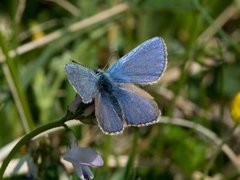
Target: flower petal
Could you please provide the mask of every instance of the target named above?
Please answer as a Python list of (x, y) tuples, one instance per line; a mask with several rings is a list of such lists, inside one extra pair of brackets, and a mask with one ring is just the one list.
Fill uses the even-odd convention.
[(74, 146), (71, 148), (65, 154), (64, 152), (63, 158), (68, 161), (72, 163), (88, 166), (97, 166), (95, 167), (101, 166), (103, 165), (103, 161), (99, 154), (90, 148), (82, 148), (75, 146)]
[(238, 92), (233, 99), (231, 103), (230, 110), (231, 115), (233, 120), (238, 123), (240, 123), (240, 92)]
[(92, 172), (88, 166), (82, 166), (82, 168), (83, 174), (85, 179), (93, 179), (94, 177), (94, 176)]
[(76, 163), (72, 163), (74, 167), (75, 171), (81, 180), (85, 180), (83, 173), (83, 170), (81, 165)]
[(29, 172), (32, 177), (34, 177), (34, 179), (37, 179), (38, 175), (38, 168), (36, 164), (34, 162), (32, 157), (30, 157), (27, 161), (28, 169), (29, 167)]
[(79, 106), (82, 102), (82, 100), (80, 96), (78, 95), (76, 95), (74, 100), (69, 104), (68, 109), (71, 113), (76, 113), (77, 110)]

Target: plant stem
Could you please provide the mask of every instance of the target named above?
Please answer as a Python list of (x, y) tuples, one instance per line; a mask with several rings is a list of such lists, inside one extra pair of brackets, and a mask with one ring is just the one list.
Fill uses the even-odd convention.
[(67, 113), (64, 117), (59, 120), (55, 121), (45, 125), (39, 127), (22, 137), (19, 141), (14, 147), (8, 155), (4, 160), (0, 169), (0, 179), (2, 179), (5, 171), (9, 163), (15, 154), (19, 149), (21, 147), (25, 144), (29, 142), (32, 138), (41, 133), (47, 130), (58, 127), (63, 126), (64, 123), (72, 118), (73, 117), (69, 117), (69, 113)]
[(4, 55), (6, 59), (5, 63), (2, 64), (3, 73), (4, 73), (6, 79), (11, 92), (17, 108), (20, 118), (25, 133), (28, 133), (34, 126), (34, 125), (27, 100), (24, 92), (23, 92), (18, 80), (16, 71), (14, 71), (14, 67), (12, 63), (12, 59), (9, 55), (9, 52), (5, 38), (1, 31), (0, 32), (0, 46)]
[(231, 129), (231, 130), (228, 137), (225, 138), (218, 147), (218, 148), (211, 159), (206, 168), (204, 172), (203, 179), (206, 178), (206, 177), (208, 174), (210, 170), (218, 155), (222, 149), (222, 147), (227, 141), (231, 136), (232, 138), (232, 136), (237, 128), (239, 124), (237, 122)]
[(240, 47), (238, 43), (236, 43), (236, 41), (232, 39), (232, 37), (225, 32), (222, 27), (216, 26), (216, 24), (215, 24), (213, 19), (206, 10), (206, 9), (203, 8), (200, 3), (199, 0), (195, 0), (193, 1), (197, 9), (201, 14), (205, 21), (211, 25), (215, 29), (216, 33), (220, 35), (224, 41), (224, 42), (230, 46), (232, 46), (239, 54), (240, 50)]
[(134, 134), (132, 142), (132, 146), (130, 155), (127, 163), (126, 166), (124, 174), (124, 179), (128, 180), (135, 179), (133, 178), (134, 174), (134, 170), (135, 172), (134, 167), (135, 169), (134, 164), (135, 160), (137, 153), (136, 153), (138, 145), (139, 133), (139, 132), (136, 128), (136, 131), (134, 131)]
[[(84, 111), (89, 108), (90, 105), (91, 107), (91, 104), (85, 104), (81, 103), (78, 107), (76, 111), (77, 112), (71, 112), (68, 110), (65, 116), (58, 120), (39, 127), (33, 130), (27, 134), (23, 136), (10, 152), (6, 158), (4, 160), (0, 169), (0, 180), (2, 179), (5, 171), (9, 163), (15, 154), (19, 149), (21, 147), (25, 144), (26, 144), (34, 137), (50, 129), (63, 126), (64, 128), (64, 123), (67, 121), (74, 119), (79, 119), (86, 118), (86, 116), (84, 116)], [(91, 115), (90, 113), (89, 117)]]

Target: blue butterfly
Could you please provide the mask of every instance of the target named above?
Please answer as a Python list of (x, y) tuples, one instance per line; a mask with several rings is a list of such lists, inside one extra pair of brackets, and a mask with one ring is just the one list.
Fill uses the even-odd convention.
[(124, 129), (124, 125), (131, 126), (143, 126), (158, 122), (158, 118), (161, 113), (156, 103), (153, 99), (153, 97), (143, 90), (132, 84), (133, 83), (145, 85), (153, 83), (159, 80), (167, 66), (167, 55), (166, 46), (162, 38), (156, 37), (144, 42), (121, 58), (105, 72), (101, 71), (95, 72), (87, 68), (75, 63), (67, 64), (66, 67), (67, 76), (72, 86), (82, 99), (83, 103), (88, 103), (95, 99), (95, 113), (99, 127), (106, 134), (120, 134)]

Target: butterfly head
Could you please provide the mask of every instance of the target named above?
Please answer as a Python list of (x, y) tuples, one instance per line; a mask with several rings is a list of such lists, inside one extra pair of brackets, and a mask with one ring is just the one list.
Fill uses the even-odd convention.
[(96, 69), (94, 69), (95, 74), (98, 76), (99, 76), (104, 73), (104, 71), (98, 68)]

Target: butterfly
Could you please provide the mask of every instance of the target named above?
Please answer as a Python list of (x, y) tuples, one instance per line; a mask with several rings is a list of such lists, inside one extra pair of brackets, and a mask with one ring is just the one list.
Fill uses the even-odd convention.
[(161, 114), (157, 104), (153, 99), (153, 97), (145, 91), (133, 84), (147, 85), (157, 82), (163, 74), (167, 64), (167, 53), (166, 46), (163, 39), (159, 37), (155, 37), (144, 42), (121, 58), (114, 64), (108, 68), (105, 72), (100, 70), (96, 72), (80, 65), (75, 63), (66, 64), (65, 68), (67, 73), (67, 77), (74, 89), (82, 99), (83, 103), (90, 103), (94, 98), (95, 106), (95, 115), (100, 129), (106, 134), (112, 135), (122, 133), (125, 126), (144, 126), (158, 122), (158, 118)]

